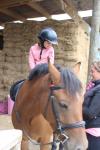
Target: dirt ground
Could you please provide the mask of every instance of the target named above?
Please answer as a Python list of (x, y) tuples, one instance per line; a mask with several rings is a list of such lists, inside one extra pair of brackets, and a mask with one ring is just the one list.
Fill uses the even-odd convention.
[(9, 115), (0, 115), (0, 130), (11, 129), (13, 129), (12, 121), (11, 120), (11, 116)]

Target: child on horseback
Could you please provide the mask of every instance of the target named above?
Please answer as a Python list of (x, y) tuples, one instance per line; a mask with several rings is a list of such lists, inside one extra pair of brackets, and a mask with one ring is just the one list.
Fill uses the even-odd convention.
[(39, 42), (31, 47), (29, 53), (29, 66), (30, 70), (34, 68), (35, 68), (36, 65), (43, 63), (48, 63), (48, 56), (50, 59), (51, 63), (55, 64), (54, 63), (54, 51), (53, 44), (58, 44), (57, 39), (57, 35), (55, 31), (51, 28), (45, 28), (43, 29), (42, 29), (38, 36)]

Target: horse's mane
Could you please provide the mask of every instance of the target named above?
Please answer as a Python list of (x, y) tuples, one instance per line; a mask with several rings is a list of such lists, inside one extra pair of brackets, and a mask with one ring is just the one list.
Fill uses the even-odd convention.
[[(29, 75), (28, 79), (31, 80), (35, 77), (39, 77), (43, 75), (46, 75), (48, 72), (48, 64), (44, 63), (42, 64), (37, 65), (34, 69), (32, 69)], [(58, 70), (60, 71), (61, 67), (60, 65), (55, 65)]]
[(62, 68), (61, 72), (62, 82), (64, 83), (64, 87), (66, 88), (70, 95), (75, 96), (77, 92), (78, 93), (81, 93), (82, 91), (82, 83), (81, 82), (72, 70), (68, 68)]
[[(80, 93), (82, 89), (82, 85), (80, 81), (77, 77), (73, 72), (73, 71), (68, 68), (63, 68), (59, 65), (55, 65), (55, 66), (61, 73), (62, 82), (64, 87), (65, 88), (66, 88), (70, 95), (75, 95), (77, 92)], [(37, 78), (43, 75), (46, 75), (48, 72), (48, 64), (40, 64), (36, 66), (30, 73), (28, 79), (31, 80), (35, 77)]]

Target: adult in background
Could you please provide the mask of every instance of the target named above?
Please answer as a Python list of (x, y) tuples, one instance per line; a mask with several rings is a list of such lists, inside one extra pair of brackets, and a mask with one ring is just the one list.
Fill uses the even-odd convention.
[(91, 67), (91, 75), (92, 79), (91, 82), (90, 82), (85, 94), (83, 106), (83, 117), (86, 122), (86, 131), (89, 144), (88, 150), (100, 150), (100, 61), (96, 61), (95, 63), (94, 61)]

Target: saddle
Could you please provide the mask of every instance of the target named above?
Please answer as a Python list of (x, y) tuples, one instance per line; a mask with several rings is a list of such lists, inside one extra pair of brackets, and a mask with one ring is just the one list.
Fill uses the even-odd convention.
[(10, 95), (11, 99), (15, 102), (17, 94), (18, 94), (18, 92), (23, 84), (25, 80), (25, 79), (18, 81), (13, 84), (10, 89)]

